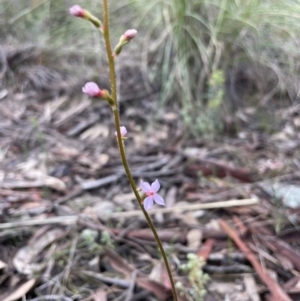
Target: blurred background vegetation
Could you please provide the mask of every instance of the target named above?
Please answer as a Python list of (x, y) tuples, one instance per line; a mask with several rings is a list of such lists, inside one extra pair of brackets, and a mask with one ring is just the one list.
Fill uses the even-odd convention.
[[(264, 131), (272, 118), (272, 108), (291, 105), (299, 100), (299, 68), (300, 0), (125, 0), (121, 1), (110, 0), (111, 18), (114, 44), (126, 28), (138, 28), (139, 34), (124, 55), (132, 67), (143, 70), (143, 75), (140, 79), (148, 93), (155, 93), (163, 111), (172, 106), (180, 110), (187, 132), (193, 135), (207, 135), (213, 137), (229, 129), (234, 132), (238, 111), (249, 106), (267, 114), (258, 114), (263, 120), (260, 124)], [(78, 4), (97, 15), (102, 16), (102, 6), (100, 0), (12, 0), (0, 0), (1, 44), (7, 47), (37, 46), (43, 49), (43, 55), (39, 56), (40, 64), (53, 68), (60, 73), (68, 72), (75, 77), (85, 76), (96, 77), (105, 62), (101, 38), (88, 22), (83, 22), (69, 16), (69, 7), (74, 4)], [(13, 68), (24, 68), (20, 60)], [(101, 72), (101, 76), (107, 76)]]

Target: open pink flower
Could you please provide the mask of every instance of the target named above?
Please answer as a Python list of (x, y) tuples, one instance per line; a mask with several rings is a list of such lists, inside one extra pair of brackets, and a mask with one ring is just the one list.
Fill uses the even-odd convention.
[(140, 187), (141, 189), (147, 196), (144, 200), (144, 209), (148, 211), (153, 206), (154, 202), (160, 205), (165, 205), (165, 202), (163, 198), (158, 194), (157, 193), (160, 188), (160, 185), (158, 180), (156, 179), (151, 185), (151, 187), (149, 183), (141, 181)]
[(136, 36), (137, 32), (138, 31), (134, 29), (130, 29), (126, 31), (123, 35), (124, 39), (128, 41), (132, 39)]
[(85, 14), (84, 8), (83, 10), (79, 5), (75, 5), (71, 7), (70, 10), (69, 9), (71, 15), (78, 17), (84, 18)]
[(103, 98), (105, 97), (105, 91), (101, 90), (96, 83), (92, 82), (87, 82), (83, 88), (82, 87), (82, 91), (90, 96), (94, 97), (98, 97)]
[[(127, 130), (125, 126), (121, 126), (120, 129), (121, 133), (121, 137), (124, 138), (125, 138), (126, 134), (127, 134)], [(117, 136), (117, 132), (115, 132), (116, 137)]]

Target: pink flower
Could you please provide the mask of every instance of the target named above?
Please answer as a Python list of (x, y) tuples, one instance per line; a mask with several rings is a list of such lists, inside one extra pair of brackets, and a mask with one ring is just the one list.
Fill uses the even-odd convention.
[(128, 41), (129, 41), (135, 37), (137, 33), (137, 30), (133, 29), (130, 29), (126, 31), (123, 35), (124, 39)]
[(90, 96), (94, 97), (98, 97), (103, 98), (105, 97), (105, 92), (99, 88), (97, 84), (93, 82), (87, 82), (83, 88), (82, 87), (82, 91)]
[(85, 12), (79, 5), (75, 5), (71, 7), (70, 10), (69, 9), (71, 15), (78, 17), (84, 18), (85, 14)]
[(158, 180), (156, 179), (151, 185), (151, 187), (149, 183), (141, 181), (140, 187), (141, 189), (147, 196), (144, 200), (144, 209), (148, 211), (153, 206), (154, 202), (160, 205), (165, 205), (165, 202), (163, 198), (158, 194), (157, 193), (160, 188), (160, 185)]
[[(121, 126), (120, 129), (121, 133), (121, 137), (124, 138), (125, 138), (126, 134), (127, 134), (127, 130), (125, 126)], [(117, 132), (115, 132), (116, 137), (117, 136)]]

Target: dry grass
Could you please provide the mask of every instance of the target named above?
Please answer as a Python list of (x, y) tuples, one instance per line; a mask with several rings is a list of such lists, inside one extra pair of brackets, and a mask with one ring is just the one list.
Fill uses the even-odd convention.
[[(135, 68), (143, 70), (142, 80), (148, 93), (159, 92), (157, 99), (164, 109), (166, 104), (171, 103), (181, 107), (182, 117), (187, 127), (193, 134), (202, 133), (218, 132), (222, 126), (211, 123), (211, 119), (219, 119), (219, 115), (230, 114), (241, 106), (254, 105), (264, 106), (269, 103), (297, 102), (299, 91), (299, 79), (298, 62), (300, 5), (299, 1), (256, 1), (218, 0), (189, 1), (183, 0), (153, 1), (140, 0), (136, 1), (120, 1), (111, 1), (111, 20), (113, 31), (113, 41), (116, 41), (125, 28), (137, 28), (140, 33), (134, 44), (129, 47), (126, 55), (126, 61)], [(49, 55), (41, 63), (55, 65), (61, 69), (70, 71), (76, 76), (87, 72), (91, 75), (103, 69), (102, 41), (98, 34), (90, 25), (69, 16), (68, 9), (75, 2), (56, 0), (33, 0), (20, 2), (16, 0), (0, 0), (1, 32), (6, 42), (15, 45), (23, 44), (38, 45), (47, 50)], [(214, 102), (214, 87), (210, 86), (211, 78), (216, 72), (221, 72), (225, 83), (217, 88), (224, 91), (213, 111), (219, 111), (212, 114), (210, 102)], [(76, 1), (81, 5), (101, 16), (101, 1)]]

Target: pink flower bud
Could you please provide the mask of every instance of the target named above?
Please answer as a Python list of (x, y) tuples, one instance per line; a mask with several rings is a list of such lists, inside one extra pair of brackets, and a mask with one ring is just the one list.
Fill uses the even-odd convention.
[[(127, 130), (125, 126), (121, 126), (120, 129), (122, 139), (123, 138), (126, 136), (127, 132)], [(117, 136), (117, 132), (115, 132), (116, 137)]]
[(129, 41), (135, 37), (137, 33), (137, 30), (133, 29), (130, 29), (126, 31), (123, 35), (124, 39), (128, 41)]
[(85, 14), (84, 8), (83, 10), (79, 5), (75, 5), (71, 7), (70, 10), (69, 9), (71, 15), (78, 17), (84, 18)]
[(96, 83), (92, 82), (89, 82), (85, 84), (85, 85), (82, 89), (82, 91), (90, 96), (94, 97), (105, 98), (106, 96), (106, 95), (105, 91), (100, 89)]

